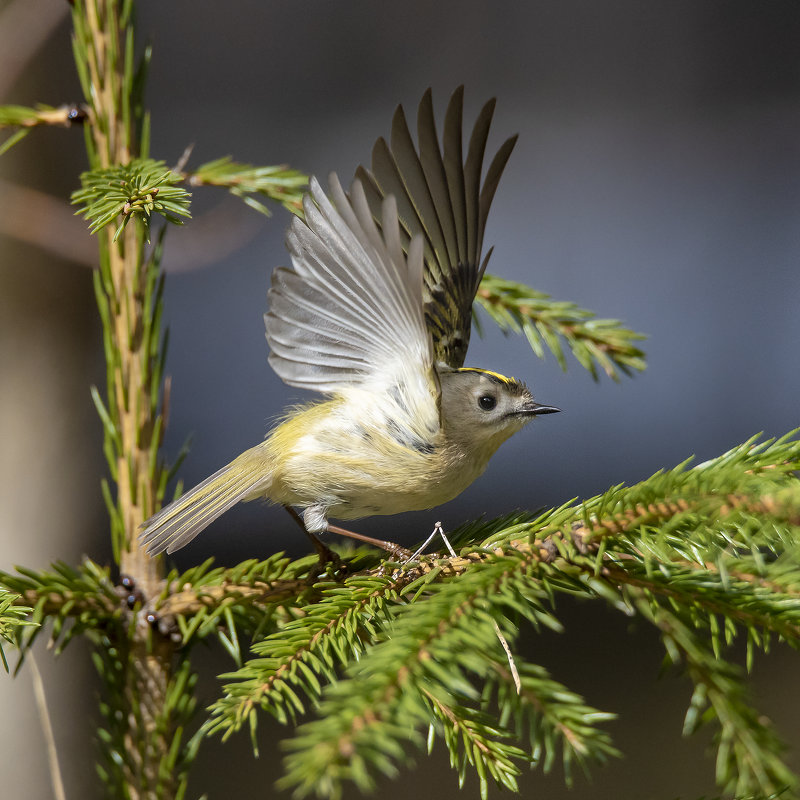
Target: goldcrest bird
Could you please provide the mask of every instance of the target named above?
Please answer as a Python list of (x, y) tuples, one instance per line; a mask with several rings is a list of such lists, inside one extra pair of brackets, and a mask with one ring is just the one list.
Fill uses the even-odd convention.
[(390, 145), (380, 138), (374, 147), (371, 172), (360, 166), (348, 195), (333, 174), (328, 197), (314, 178), (303, 204), (305, 219), (293, 218), (286, 240), (293, 267), (274, 271), (265, 321), (272, 369), (289, 385), (323, 393), (329, 398), (294, 409), (260, 442), (155, 515), (143, 525), (142, 541), (150, 554), (180, 549), (235, 503), (260, 498), (302, 510), (303, 523), (310, 534), (327, 530), (329, 517), (345, 520), (431, 508), (456, 497), (480, 475), (499, 446), (536, 416), (560, 410), (537, 403), (524, 383), (491, 371), (463, 366), (470, 334), (472, 304), (490, 254), (481, 260), (482, 241), (489, 207), (516, 137), (506, 140), (492, 160), (481, 186), (483, 160), (495, 101), (485, 104), (473, 128), (465, 160), (462, 153), (463, 86), (454, 93), (447, 109), (440, 149), (430, 90), (423, 96), (418, 113), (418, 151), (415, 146), (401, 106), (395, 111)]

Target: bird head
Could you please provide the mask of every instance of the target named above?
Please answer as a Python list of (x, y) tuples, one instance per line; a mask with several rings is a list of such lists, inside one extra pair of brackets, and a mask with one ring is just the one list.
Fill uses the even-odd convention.
[(522, 428), (536, 416), (558, 412), (558, 408), (537, 403), (528, 387), (520, 381), (486, 370), (470, 368), (440, 370), (443, 429), (448, 440), (475, 451), (486, 451), (487, 458), (508, 438)]

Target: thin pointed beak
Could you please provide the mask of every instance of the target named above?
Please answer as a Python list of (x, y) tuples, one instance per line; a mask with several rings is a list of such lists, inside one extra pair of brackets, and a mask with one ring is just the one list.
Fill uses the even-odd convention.
[(556, 407), (537, 403), (532, 400), (525, 403), (519, 412), (527, 416), (536, 416), (560, 412), (562, 410)]
[(537, 416), (547, 414), (557, 413), (561, 411), (561, 409), (554, 406), (545, 405), (536, 403), (533, 403), (532, 413)]

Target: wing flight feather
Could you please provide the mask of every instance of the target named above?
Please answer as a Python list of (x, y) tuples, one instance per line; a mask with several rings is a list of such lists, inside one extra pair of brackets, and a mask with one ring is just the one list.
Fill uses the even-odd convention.
[(481, 257), (484, 232), (490, 206), (501, 175), (516, 141), (516, 136), (506, 140), (492, 160), (481, 185), (485, 153), (495, 104), (491, 99), (481, 110), (471, 133), (465, 159), (463, 153), (463, 86), (452, 95), (446, 112), (441, 146), (437, 135), (431, 91), (425, 92), (419, 107), (417, 121), (417, 146), (412, 138), (402, 106), (396, 110), (391, 131), (391, 146), (381, 137), (373, 149), (371, 170), (359, 166), (355, 176), (364, 186), (365, 197), (375, 219), (380, 223), (382, 198), (394, 196), (397, 204), (404, 250), (418, 234), (423, 240), (423, 299), (426, 324), (431, 334), (435, 361), (457, 368), (463, 365), (470, 336), (472, 304), (489, 257)]
[(430, 336), (425, 325), (422, 306), (423, 262), (420, 238), (410, 247), (400, 233), (396, 201), (391, 196), (381, 200), (379, 226), (373, 218), (374, 208), (357, 180), (347, 196), (335, 175), (330, 176), (330, 199), (314, 178), (304, 202), (305, 220), (294, 219), (286, 238), (292, 267), (275, 269), (269, 294), (269, 312), (265, 315), (266, 333), (271, 350), (270, 363), (279, 376), (291, 385), (332, 394), (362, 383), (392, 385), (402, 381), (410, 363), (422, 376), (429, 396), (425, 402), (438, 402)]

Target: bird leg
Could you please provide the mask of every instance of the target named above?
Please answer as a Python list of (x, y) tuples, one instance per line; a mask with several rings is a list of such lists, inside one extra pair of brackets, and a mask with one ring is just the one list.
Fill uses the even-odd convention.
[(328, 524), (326, 531), (339, 535), (355, 539), (372, 545), (387, 552), (399, 560), (406, 560), (412, 552), (401, 546), (389, 541), (381, 540), (354, 532), (340, 527)]
[(337, 554), (328, 547), (315, 535), (307, 530), (302, 518), (294, 508), (285, 504), (284, 508), (297, 523), (309, 539), (317, 552), (320, 564), (323, 568), (325, 564), (331, 563), (338, 566), (342, 562)]
[[(389, 553), (399, 560), (407, 559), (411, 554), (408, 550), (392, 542), (377, 539), (364, 535), (333, 525), (328, 524), (326, 528), (328, 532), (362, 541), (372, 545)], [(289, 506), (283, 506), (287, 511), (300, 526), (306, 534), (310, 538), (322, 561), (338, 560), (338, 556), (334, 553), (316, 536), (307, 530), (300, 514), (293, 508)]]

